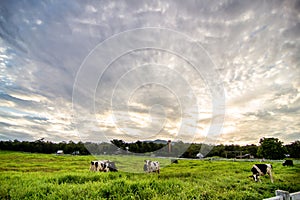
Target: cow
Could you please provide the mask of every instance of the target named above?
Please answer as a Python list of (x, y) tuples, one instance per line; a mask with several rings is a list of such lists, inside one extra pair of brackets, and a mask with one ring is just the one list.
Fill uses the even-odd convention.
[(260, 176), (265, 176), (263, 175), (268, 174), (270, 177), (272, 184), (273, 182), (272, 169), (272, 165), (270, 164), (255, 164), (253, 165), (251, 170), (253, 174), (252, 176), (255, 182), (260, 181), (261, 183)]
[(293, 166), (293, 160), (284, 160), (282, 164), (284, 166)]
[(160, 165), (158, 161), (145, 160), (144, 163), (145, 161), (144, 166), (144, 171), (149, 173), (153, 172), (157, 172), (159, 175), (160, 171)]
[(90, 170), (91, 171), (107, 172), (111, 171), (115, 172), (118, 171), (114, 162), (107, 160), (102, 160), (98, 161), (91, 161)]

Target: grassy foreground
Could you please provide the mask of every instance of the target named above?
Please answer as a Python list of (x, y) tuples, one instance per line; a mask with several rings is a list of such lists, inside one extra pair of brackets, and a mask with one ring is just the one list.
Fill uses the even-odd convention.
[(160, 174), (133, 173), (128, 171), (143, 172), (143, 161), (146, 157), (114, 156), (102, 156), (96, 159), (110, 159), (116, 162), (117, 167), (123, 171), (112, 173), (95, 173), (89, 171), (89, 164), (91, 160), (95, 160), (94, 156), (59, 156), (53, 155), (24, 153), (0, 151), (0, 199), (171, 199), (261, 199), (273, 196), (276, 189), (286, 190), (290, 192), (300, 191), (300, 164), (298, 163), (293, 167), (283, 167), (280, 162), (273, 162), (274, 184), (271, 183), (269, 177), (262, 177), (262, 183), (256, 183), (249, 177), (251, 166), (255, 163), (249, 162), (217, 161), (199, 160), (179, 160), (179, 164), (174, 164), (170, 165), (170, 160), (162, 158), (151, 158), (154, 160), (159, 160), (163, 167)]

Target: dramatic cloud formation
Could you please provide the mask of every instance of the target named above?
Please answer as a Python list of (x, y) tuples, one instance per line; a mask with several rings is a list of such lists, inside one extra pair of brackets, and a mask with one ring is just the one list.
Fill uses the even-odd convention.
[[(116, 138), (128, 141), (158, 139), (184, 140), (190, 142), (208, 142), (246, 144), (258, 142), (260, 138), (269, 136), (278, 138), (287, 144), (300, 138), (300, 1), (121, 1), (7, 1), (1, 1), (0, 15), (0, 139), (36, 140), (42, 138), (53, 141), (105, 141)], [(215, 95), (222, 94), (223, 87), (226, 102), (224, 124), (222, 101), (219, 106)], [(143, 27), (150, 31), (142, 32)], [(214, 128), (224, 125), (222, 129)], [(216, 74), (209, 73), (212, 69)]]

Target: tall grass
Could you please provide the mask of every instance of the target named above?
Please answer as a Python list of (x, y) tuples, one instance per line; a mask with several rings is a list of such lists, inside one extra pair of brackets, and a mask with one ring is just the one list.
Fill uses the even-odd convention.
[(92, 156), (61, 156), (41, 154), (20, 153), (12, 152), (0, 152), (0, 198), (3, 199), (260, 199), (273, 196), (276, 189), (286, 190), (290, 192), (300, 191), (300, 165), (296, 164), (294, 167), (284, 167), (278, 162), (272, 162), (274, 169), (274, 184), (271, 183), (269, 177), (262, 177), (262, 183), (257, 183), (247, 176), (251, 175), (250, 169), (253, 163), (249, 162), (217, 161), (183, 160), (179, 160), (179, 164), (174, 164), (170, 165), (170, 160), (162, 158), (159, 159), (163, 166), (160, 174), (131, 173), (125, 171), (130, 171), (143, 172), (143, 157), (115, 156), (103, 156), (98, 159), (110, 159), (116, 162), (117, 167), (124, 170), (114, 173), (96, 173), (88, 171), (90, 161), (96, 159)]

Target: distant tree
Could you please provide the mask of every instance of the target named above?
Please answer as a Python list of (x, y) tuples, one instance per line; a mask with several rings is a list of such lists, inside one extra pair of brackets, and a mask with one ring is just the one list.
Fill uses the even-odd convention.
[(269, 159), (281, 159), (285, 157), (286, 149), (283, 145), (283, 141), (282, 143), (278, 138), (261, 138), (259, 144), (260, 142), (260, 146), (258, 148), (257, 154), (260, 158), (261, 157)]
[(257, 153), (258, 147), (254, 144), (250, 144), (252, 145), (247, 145), (242, 147), (242, 149), (246, 152), (244, 153), (249, 154), (255, 157), (257, 157)]
[(115, 146), (124, 150), (125, 150), (126, 144), (123, 140), (114, 139), (110, 141), (112, 142), (111, 143), (115, 145)]
[(189, 148), (190, 144), (185, 143), (181, 141), (177, 141), (179, 142), (174, 142), (172, 146), (172, 156), (177, 157), (175, 156), (181, 157), (179, 156), (183, 157), (183, 155), (182, 154)]
[(225, 157), (225, 147), (222, 143), (221, 145), (214, 146), (210, 152), (205, 156), (209, 157), (218, 156)]
[[(144, 153), (151, 152), (159, 156), (168, 156), (194, 158), (200, 152), (202, 144), (195, 144), (185, 143), (181, 141), (176, 142), (172, 142), (172, 151), (168, 152), (166, 144), (146, 141), (137, 141), (133, 143), (126, 143), (122, 140), (114, 139), (110, 143), (102, 142), (104, 143), (80, 142), (76, 143), (72, 141), (66, 142), (54, 143), (50, 141), (45, 141), (43, 138), (35, 141), (20, 141), (18, 140), (0, 141), (0, 150), (6, 150), (30, 152), (45, 153), (53, 153), (58, 150), (62, 150), (66, 153), (71, 153), (74, 151), (79, 151), (81, 155), (96, 154), (106, 154), (115, 153), (120, 148), (124, 150), (129, 147), (129, 152), (136, 153)], [(211, 151), (205, 156), (208, 157), (215, 156), (226, 157), (226, 153), (228, 158), (235, 157), (238, 151), (244, 154), (248, 153), (255, 156), (276, 159), (283, 158), (285, 153), (289, 153), (292, 158), (300, 158), (300, 141), (296, 141), (290, 144), (283, 146), (281, 141), (275, 138), (262, 138), (260, 141), (260, 146), (252, 145), (241, 146), (237, 145), (225, 145), (221, 144), (213, 147)]]
[(190, 158), (196, 158), (196, 155), (200, 152), (201, 146), (201, 144), (198, 144), (192, 143), (188, 148), (182, 155), (181, 157)]
[(290, 155), (290, 157), (295, 158), (300, 158), (300, 141), (296, 141), (288, 145), (286, 145), (287, 150)]

